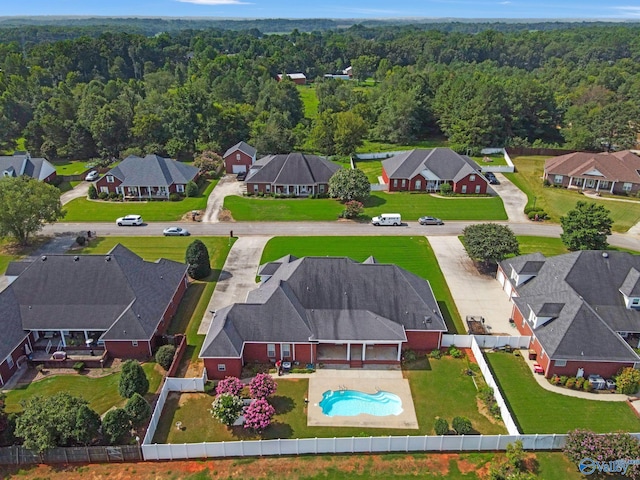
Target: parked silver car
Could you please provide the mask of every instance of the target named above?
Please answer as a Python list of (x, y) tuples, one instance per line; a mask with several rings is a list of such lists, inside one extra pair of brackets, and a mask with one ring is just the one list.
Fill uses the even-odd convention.
[(424, 216), (419, 218), (419, 223), (422, 225), (444, 225), (444, 222), (440, 219), (435, 217), (429, 216)]
[(166, 236), (189, 236), (190, 234), (186, 229), (179, 227), (170, 227), (163, 230), (163, 235)]

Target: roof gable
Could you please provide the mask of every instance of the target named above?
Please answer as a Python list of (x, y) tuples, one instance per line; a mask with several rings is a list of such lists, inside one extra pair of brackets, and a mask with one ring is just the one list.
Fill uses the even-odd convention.
[(174, 184), (185, 184), (194, 179), (199, 172), (198, 168), (177, 161), (172, 159), (168, 159), (155, 155), (148, 155), (143, 158), (131, 155), (106, 174), (114, 176), (122, 181), (121, 186), (162, 186), (167, 187)]
[(457, 181), (471, 174), (479, 172), (479, 168), (475, 162), (468, 157), (459, 154), (448, 148), (435, 148), (430, 150), (422, 149), (416, 149), (400, 153), (382, 162), (385, 171), (390, 179), (411, 179), (418, 175), (422, 175), (426, 180), (450, 180)]
[(243, 141), (242, 141), (231, 147), (224, 153), (223, 158), (226, 158), (235, 152), (239, 151), (251, 157), (255, 157), (257, 151), (255, 148)]

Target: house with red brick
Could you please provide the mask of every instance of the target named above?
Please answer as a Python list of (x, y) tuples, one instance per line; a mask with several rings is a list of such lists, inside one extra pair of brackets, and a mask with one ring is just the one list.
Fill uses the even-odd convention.
[(400, 153), (382, 162), (382, 176), (389, 192), (397, 191), (438, 192), (442, 184), (447, 183), (451, 185), (454, 193), (465, 194), (483, 194), (487, 193), (488, 182), (482, 174), (479, 166), (468, 156), (461, 155), (448, 148), (435, 148), (433, 149), (416, 149)]
[(259, 273), (262, 281), (257, 288), (249, 293), (245, 303), (237, 303), (215, 311), (200, 354), (204, 361), (208, 379), (219, 379), (229, 376), (240, 376), (243, 365), (253, 363), (274, 363), (278, 360), (302, 365), (319, 363), (348, 365), (353, 368), (369, 365), (400, 364), (403, 349), (430, 351), (440, 347), (442, 335), (447, 328), (429, 282), (395, 265), (378, 263), (372, 256), (360, 264), (346, 257), (305, 257), (299, 259), (290, 255), (260, 267)]
[(199, 169), (190, 165), (171, 159), (164, 158), (157, 155), (147, 155), (143, 158), (131, 155), (109, 171), (95, 182), (96, 188), (99, 193), (111, 193), (122, 194), (125, 200), (168, 199), (171, 193), (184, 194), (188, 181), (196, 181), (199, 175)]
[(640, 157), (629, 150), (624, 151), (595, 153), (577, 152), (551, 158), (545, 161), (544, 174), (544, 179), (553, 185), (572, 189), (600, 191), (608, 193), (625, 195), (638, 193), (640, 189)]
[(579, 251), (548, 258), (539, 253), (515, 257), (501, 262), (496, 277), (513, 303), (512, 319), (521, 335), (532, 336), (531, 347), (536, 353), (536, 360), (542, 367), (547, 378), (554, 375), (585, 376), (597, 374), (608, 379), (622, 368), (640, 366), (640, 358), (633, 349), (640, 346), (640, 256), (624, 252), (608, 251)]
[(251, 167), (256, 161), (257, 152), (255, 148), (242, 141), (227, 150), (224, 154), (223, 157), (226, 173), (230, 174), (247, 173)]
[(28, 152), (15, 152), (10, 156), (0, 156), (0, 177), (14, 177), (27, 176), (43, 182), (50, 182), (55, 179), (57, 175), (55, 168), (50, 162), (43, 158), (32, 158)]
[(84, 352), (98, 358), (149, 358), (161, 340), (188, 286), (187, 265), (164, 259), (153, 262), (146, 261), (123, 246), (117, 245), (106, 255), (44, 255), (35, 259), (15, 262), (9, 265), (6, 274), (10, 283), (0, 293), (0, 323), (2, 327), (0, 338), (0, 385), (4, 385), (27, 358), (44, 363), (50, 361), (55, 352)]

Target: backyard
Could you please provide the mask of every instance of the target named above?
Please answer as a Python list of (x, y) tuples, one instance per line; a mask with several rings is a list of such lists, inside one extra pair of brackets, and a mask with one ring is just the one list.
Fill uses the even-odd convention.
[(523, 433), (566, 433), (571, 430), (579, 428), (605, 433), (617, 431), (636, 432), (640, 431), (640, 420), (625, 402), (608, 402), (571, 397), (547, 391), (538, 385), (524, 359), (508, 353), (489, 353), (485, 356), (492, 370), (518, 425)]

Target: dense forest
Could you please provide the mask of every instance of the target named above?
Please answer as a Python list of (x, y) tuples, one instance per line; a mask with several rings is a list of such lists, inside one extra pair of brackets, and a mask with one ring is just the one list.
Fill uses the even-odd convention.
[[(29, 150), (50, 158), (121, 157), (130, 153), (156, 153), (185, 159), (202, 150), (222, 151), (241, 140), (250, 141), (262, 154), (285, 152), (295, 149), (345, 155), (354, 152), (364, 139), (404, 144), (439, 135), (446, 135), (452, 147), (464, 152), (487, 146), (515, 145), (554, 146), (599, 150), (632, 147), (640, 127), (640, 24), (575, 26), (535, 30), (500, 31), (492, 28), (470, 32), (427, 28), (422, 25), (372, 27), (357, 24), (345, 29), (265, 35), (257, 28), (240, 31), (220, 28), (178, 30), (151, 35), (105, 30), (87, 36), (70, 28), (67, 39), (54, 41), (3, 40), (0, 44), (0, 149), (12, 150), (23, 137)], [(276, 82), (277, 73), (302, 72), (315, 83), (319, 114), (306, 119), (298, 88), (290, 81)], [(354, 81), (326, 80), (323, 74), (339, 72), (352, 65)], [(45, 37), (59, 27), (30, 26)]]

